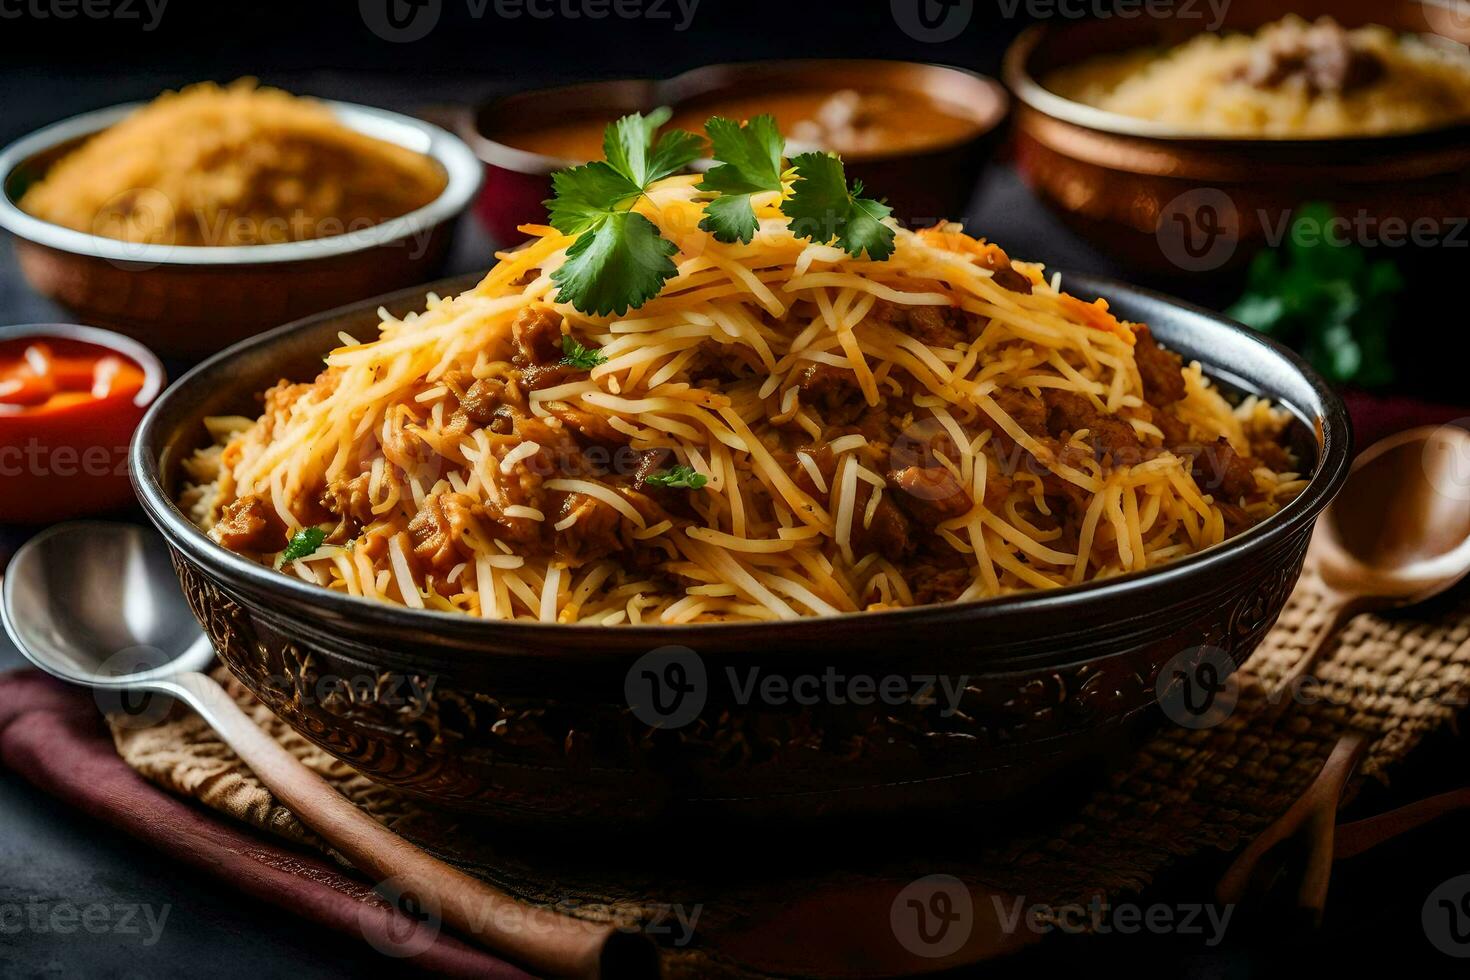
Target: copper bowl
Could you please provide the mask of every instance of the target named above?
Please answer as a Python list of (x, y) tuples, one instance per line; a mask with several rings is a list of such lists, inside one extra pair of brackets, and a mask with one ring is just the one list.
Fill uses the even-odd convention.
[(918, 151), (863, 155), (843, 154), (849, 176), (862, 180), (869, 192), (886, 199), (900, 219), (911, 225), (931, 224), (940, 219), (963, 217), (986, 158), (997, 144), (1010, 99), (997, 81), (965, 70), (929, 64), (874, 60), (800, 60), (739, 63), (702, 67), (665, 80), (625, 80), (589, 83), (514, 94), (488, 102), (463, 116), (459, 132), (486, 165), (486, 185), (475, 210), (490, 232), (501, 243), (519, 241), (518, 225), (546, 220), (542, 202), (551, 195), (550, 175), (557, 170), (587, 161), (564, 159), (523, 150), (501, 140), (519, 124), (583, 118), (603, 123), (626, 113), (667, 105), (676, 110), (695, 108), (732, 96), (744, 98), (795, 88), (886, 90), (925, 96), (969, 114), (976, 126), (975, 134), (962, 142)]
[[(1470, 213), (1470, 123), (1408, 133), (1352, 138), (1287, 139), (1204, 136), (1087, 106), (1052, 93), (1038, 82), (1050, 71), (1093, 56), (1147, 46), (1173, 46), (1204, 30), (1203, 6), (1178, 5), (1160, 14), (1038, 25), (1023, 32), (1006, 54), (1003, 76), (1016, 98), (1015, 143), (1019, 169), (1038, 195), (1095, 246), (1136, 270), (1176, 276), (1237, 266), (1286, 226), (1291, 210), (1306, 201), (1329, 201), (1342, 212), (1379, 224), (1394, 218), (1408, 228), (1421, 218), (1443, 223)], [(1378, 23), (1398, 31), (1440, 35), (1463, 44), (1470, 39), (1470, 18), (1456, 17), (1432, 0), (1308, 0), (1283, 5), (1273, 0), (1235, 0), (1227, 6), (1222, 29), (1250, 31), (1292, 12), (1309, 19), (1328, 14), (1349, 28)]]
[(38, 219), (16, 206), (21, 194), (63, 155), (140, 107), (134, 103), (83, 114), (41, 129), (0, 151), (0, 226), (14, 234), (16, 256), (30, 286), (71, 310), (79, 319), (133, 336), (166, 357), (199, 358), (280, 323), (438, 275), (449, 245), (454, 224), (480, 189), (480, 166), (463, 142), (443, 129), (414, 118), (374, 108), (327, 101), (339, 121), (357, 131), (431, 156), (446, 171), (447, 183), (439, 197), (420, 209), (362, 230), (299, 242), (250, 246), (178, 246), (132, 243), (83, 233)]
[[(1294, 415), (1293, 443), (1310, 481), (1303, 493), (1270, 519), (1219, 546), (1158, 569), (1068, 588), (981, 601), (773, 623), (603, 627), (486, 621), (371, 602), (307, 585), (221, 548), (175, 506), (183, 460), (205, 443), (204, 417), (259, 410), (255, 393), (282, 379), (314, 378), (340, 330), (367, 337), (377, 327), (379, 305), (398, 317), (422, 306), (425, 289), (449, 296), (473, 285), (473, 277), (448, 281), (319, 315), (244, 343), (204, 363), (168, 390), (144, 419), (131, 448), (131, 472), (142, 507), (167, 540), (191, 607), (234, 674), (294, 729), (368, 777), (430, 802), (528, 824), (575, 823), (605, 831), (671, 817), (815, 819), (973, 805), (1005, 810), (1040, 792), (1087, 785), (1110, 753), (1162, 718), (1157, 697), (1180, 689), (1179, 660), (1212, 649), (1220, 672), (1244, 662), (1270, 628), (1297, 580), (1314, 522), (1339, 488), (1347, 471), (1350, 431), (1343, 404), (1296, 355), (1216, 315), (1108, 280), (1068, 276), (1069, 291), (1084, 297), (1107, 295), (1119, 316), (1148, 322), (1162, 341), (1201, 363), (1223, 386), (1270, 396)], [(852, 697), (742, 697), (752, 669), (790, 683), (835, 672)], [(689, 699), (645, 702), (648, 674), (676, 681), (681, 669)], [(907, 683), (895, 699), (856, 696), (863, 679)], [(925, 677), (946, 679), (959, 695), (911, 697)]]

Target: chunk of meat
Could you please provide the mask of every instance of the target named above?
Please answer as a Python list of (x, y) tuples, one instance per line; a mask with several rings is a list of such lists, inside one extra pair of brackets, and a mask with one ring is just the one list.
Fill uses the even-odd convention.
[(1087, 397), (1074, 392), (1049, 388), (1043, 390), (1043, 399), (1047, 407), (1047, 426), (1051, 436), (1063, 438), (1084, 429), (1088, 431), (1087, 440), (1093, 446), (1097, 456), (1111, 455), (1116, 463), (1137, 463), (1139, 455), (1140, 442), (1134, 429), (1128, 422), (1099, 408)]
[(1010, 475), (998, 471), (998, 468), (992, 465), (987, 471), (983, 503), (986, 509), (998, 513), (1003, 507), (1013, 488), (1014, 480)]
[(981, 264), (993, 272), (993, 281), (1002, 288), (1012, 292), (1029, 295), (1033, 292), (1032, 281), (1014, 268), (1005, 252), (999, 248), (992, 246), (986, 250)]
[(1263, 90), (1278, 89), (1297, 79), (1313, 95), (1346, 93), (1372, 85), (1384, 76), (1387, 69), (1377, 54), (1358, 45), (1348, 31), (1329, 18), (1323, 18), (1303, 29), (1292, 26), (1282, 26), (1268, 39), (1254, 48), (1248, 61), (1235, 72), (1233, 78)]
[(1039, 397), (1023, 389), (1000, 388), (992, 392), (990, 396), (1001, 410), (1007, 414), (1026, 433), (1033, 436), (1041, 436), (1047, 433), (1048, 410), (1044, 401)]
[(513, 321), (511, 331), (514, 350), (512, 361), (520, 369), (520, 380), (527, 390), (535, 390), (560, 384), (586, 372), (562, 364), (562, 317), (546, 307), (531, 306), (522, 309)]
[(963, 310), (954, 306), (919, 306), (893, 303), (881, 300), (875, 303), (869, 316), (912, 336), (929, 346), (940, 347), (953, 347), (970, 338), (969, 322)]
[(906, 577), (916, 604), (927, 604), (953, 601), (968, 588), (974, 579), (974, 571), (967, 566), (942, 567), (927, 563), (923, 563), (905, 569)]
[(801, 393), (803, 403), (820, 409), (824, 421), (830, 424), (845, 425), (854, 421), (869, 408), (852, 370), (821, 363), (812, 363), (798, 371), (796, 386)]
[(964, 515), (972, 509), (973, 502), (969, 494), (949, 469), (941, 465), (932, 467), (909, 466), (890, 473), (888, 477), (896, 503), (922, 526), (932, 528), (938, 524)]
[(320, 497), (319, 503), (329, 513), (338, 519), (338, 525), (325, 539), (328, 543), (341, 544), (355, 536), (358, 530), (373, 519), (372, 502), (370, 495), (371, 474), (364, 473), (352, 479), (342, 479), (329, 484)]
[(274, 509), (261, 496), (247, 495), (225, 505), (220, 518), (209, 532), (214, 540), (229, 550), (242, 553), (268, 554), (283, 550), (286, 545), (286, 528)]
[(1185, 394), (1182, 359), (1177, 355), (1159, 346), (1147, 326), (1139, 325), (1135, 329), (1135, 341), (1134, 354), (1142, 382), (1144, 400), (1153, 406), (1162, 408), (1184, 398)]
[(554, 417), (562, 421), (566, 429), (581, 443), (595, 445), (611, 449), (626, 445), (629, 441), (627, 436), (611, 426), (606, 417), (593, 412), (575, 408), (563, 402), (552, 402), (545, 405), (546, 410)]
[(895, 494), (891, 491), (885, 492), (875, 506), (871, 521), (863, 525), (868, 503), (874, 488), (865, 481), (859, 481), (855, 500), (854, 519), (851, 534), (851, 546), (856, 558), (875, 552), (892, 561), (899, 561), (912, 554), (916, 548), (909, 521), (891, 499)]
[(1256, 467), (1256, 461), (1238, 453), (1226, 438), (1221, 437), (1214, 443), (1205, 447), (1194, 457), (1191, 469), (1195, 480), (1201, 489), (1218, 497), (1233, 501), (1257, 492), (1257, 484), (1253, 471)]
[(572, 518), (574, 523), (555, 531), (555, 544), (557, 552), (575, 560), (582, 561), (602, 557), (622, 549), (621, 527), (625, 519), (621, 513), (606, 502), (590, 495), (578, 492), (564, 493), (554, 519), (557, 524)]
[[(446, 574), (462, 559), (459, 544), (463, 540), (465, 531), (473, 525), (473, 512), (475, 505), (472, 499), (456, 492), (428, 497), (419, 511), (409, 523), (408, 532), (414, 544), (413, 551), (418, 558), (438, 573)], [(465, 544), (463, 554), (468, 557), (473, 551)]]
[(513, 361), (517, 366), (546, 365), (559, 362), (563, 355), (562, 346), (562, 317), (550, 308), (542, 306), (529, 306), (521, 309), (512, 321), (511, 334), (514, 350)]
[(476, 379), (465, 391), (459, 407), (469, 421), (480, 427), (491, 427), (494, 431), (497, 422), (506, 430), (500, 434), (509, 433), (509, 415), (500, 411), (506, 399), (507, 382), (496, 378)]

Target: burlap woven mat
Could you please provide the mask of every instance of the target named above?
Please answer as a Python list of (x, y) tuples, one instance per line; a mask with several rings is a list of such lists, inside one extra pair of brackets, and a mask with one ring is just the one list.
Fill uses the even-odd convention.
[[(1312, 779), (1341, 736), (1356, 729), (1372, 739), (1355, 779), (1381, 778), (1430, 731), (1452, 723), (1470, 695), (1470, 591), (1464, 590), (1405, 615), (1357, 617), (1312, 673), (1321, 681), (1312, 698), (1293, 698), (1284, 711), (1274, 710), (1278, 683), (1327, 623), (1319, 586), (1307, 573), (1272, 631), (1238, 678), (1239, 701), (1224, 722), (1201, 730), (1169, 724), (1119, 767), (1106, 784), (1047, 826), (979, 835), (915, 835), (922, 843), (903, 858), (872, 859), (860, 848), (811, 853), (803, 860), (766, 850), (764, 862), (719, 840), (657, 859), (644, 848), (620, 854), (603, 845), (582, 855), (573, 847), (506, 841), (474, 819), (429, 812), (356, 774), (289, 730), (231, 680), (231, 688), (257, 721), (307, 764), (386, 825), (532, 903), (552, 905), (589, 917), (656, 918), (673, 906), (701, 905), (700, 936), (739, 927), (755, 908), (778, 909), (817, 884), (878, 879), (903, 882), (940, 871), (1054, 907), (1106, 895), (1114, 900), (1141, 889), (1172, 863), (1207, 849), (1233, 850), (1285, 811)], [(126, 762), (152, 781), (262, 830), (313, 848), (323, 846), (272, 798), (201, 721), (192, 715), (144, 729), (112, 728), (118, 751)], [(748, 975), (696, 940), (670, 957), (672, 975)], [(699, 865), (708, 855), (739, 853), (718, 868)]]

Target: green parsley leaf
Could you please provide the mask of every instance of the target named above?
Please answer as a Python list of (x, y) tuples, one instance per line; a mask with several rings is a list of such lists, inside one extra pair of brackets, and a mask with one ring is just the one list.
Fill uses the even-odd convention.
[(791, 161), (796, 177), (790, 198), (783, 202), (781, 210), (790, 220), (790, 228), (797, 237), (824, 243), (833, 240), (853, 257), (860, 257), (865, 251), (869, 260), (882, 261), (890, 257), (894, 249), (895, 232), (882, 221), (891, 214), (891, 209), (879, 201), (862, 197), (861, 181), (849, 191), (842, 162), (836, 155), (823, 152), (811, 152), (798, 155)]
[(700, 155), (704, 141), (697, 135), (681, 131), (667, 132), (655, 142), (655, 133), (672, 115), (666, 107), (644, 116), (635, 112), (609, 125), (603, 134), (606, 160), (564, 170), (553, 175), (554, 197), (546, 202), (551, 224), (564, 234), (577, 236), (563, 265), (551, 275), (558, 288), (557, 298), (584, 313), (620, 315), (647, 302), (677, 270), (671, 258), (676, 249), (648, 219), (630, 210), (650, 184), (682, 169)]
[(291, 538), (282, 556), (283, 563), (303, 559), (315, 553), (321, 546), (326, 536), (326, 531), (320, 528), (312, 527), (299, 530)]
[(696, 490), (702, 489), (707, 483), (707, 478), (703, 475), (696, 473), (689, 465), (679, 464), (667, 470), (658, 471), (646, 477), (645, 482), (652, 485), (667, 488), (680, 488)]
[(660, 293), (663, 284), (678, 271), (671, 257), (677, 250), (675, 245), (660, 236), (655, 225), (642, 215), (631, 211), (619, 211), (608, 214), (592, 229), (582, 234), (568, 250), (566, 261), (551, 277), (559, 284), (558, 300), (570, 302), (581, 312), (595, 315), (623, 314), (630, 308), (637, 308)]
[(569, 335), (562, 335), (562, 347), (564, 355), (560, 361), (562, 365), (585, 370), (589, 370), (606, 362), (606, 358), (599, 349), (586, 347)]
[(713, 234), (717, 240), (728, 243), (739, 242), (748, 244), (753, 238), (758, 225), (751, 202), (751, 194), (782, 190), (782, 164), (784, 141), (772, 116), (761, 114), (743, 126), (736, 121), (720, 117), (712, 117), (705, 126), (717, 165), (709, 171), (696, 189), (720, 195), (706, 206), (706, 217), (700, 221), (700, 228)]
[(1297, 208), (1288, 240), (1280, 249), (1258, 253), (1249, 267), (1246, 292), (1228, 309), (1227, 314), (1297, 349), (1330, 380), (1369, 388), (1392, 382), (1395, 372), (1389, 354), (1388, 336), (1394, 317), (1394, 297), (1405, 287), (1401, 274), (1390, 260), (1370, 261), (1366, 251), (1332, 231), (1333, 207), (1323, 203), (1309, 203)]

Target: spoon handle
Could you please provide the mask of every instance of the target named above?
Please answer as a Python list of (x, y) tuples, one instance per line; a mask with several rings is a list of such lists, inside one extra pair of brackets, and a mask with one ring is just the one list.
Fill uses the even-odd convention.
[(1367, 597), (1334, 593), (1325, 598), (1324, 605), (1328, 622), (1317, 634), (1279, 683), (1272, 697), (1272, 701), (1278, 712), (1283, 712), (1293, 701), (1329, 649), (1352, 619), (1361, 614), (1386, 607), (1386, 602)]
[(352, 862), (356, 868), (387, 887), (389, 901), (402, 910), (409, 907), (435, 914), (484, 946), (544, 975), (570, 978), (657, 977), (657, 955), (646, 937), (527, 905), (429, 855), (369, 817), (260, 729), (217, 682), (202, 673), (184, 672), (159, 687), (189, 703), (250, 768), (261, 782), (308, 827)]

